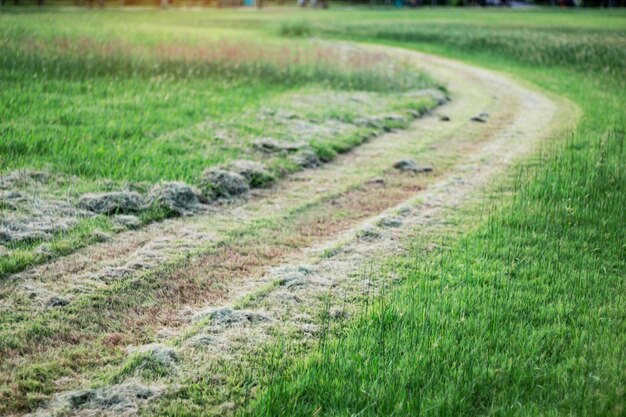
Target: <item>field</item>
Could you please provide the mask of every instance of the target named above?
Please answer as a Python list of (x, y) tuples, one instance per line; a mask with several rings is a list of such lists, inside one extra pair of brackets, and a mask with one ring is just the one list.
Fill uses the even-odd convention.
[[(395, 110), (422, 111), (432, 105), (432, 99), (411, 96), (409, 92), (434, 85), (424, 75), (408, 71), (402, 62), (382, 62), (377, 55), (355, 50), (336, 50), (320, 41), (287, 41), (268, 34), (250, 35), (249, 31), (232, 29), (204, 30), (189, 34), (172, 22), (169, 31), (158, 24), (140, 26), (120, 39), (115, 21), (93, 15), (76, 25), (75, 16), (51, 17), (45, 14), (22, 19), (6, 17), (3, 25), (2, 88), (3, 115), (2, 170), (47, 170), (60, 175), (43, 192), (58, 199), (76, 199), (85, 193), (128, 188), (144, 193), (159, 181), (181, 181), (196, 185), (205, 169), (244, 158), (259, 137), (294, 142), (294, 135), (305, 136), (318, 157), (327, 161), (355, 146), (378, 130), (406, 123), (402, 120), (381, 121), (379, 126), (358, 121)], [(15, 237), (6, 239), (13, 254), (0, 262), (1, 276), (94, 242), (90, 232), (95, 227), (107, 232), (115, 227), (104, 219), (84, 219), (58, 206), (41, 209), (39, 229), (28, 224), (16, 229)], [(292, 161), (278, 155), (267, 159), (270, 177), (278, 177), (298, 169)], [(313, 121), (336, 120), (332, 126), (287, 125), (294, 112)], [(171, 215), (153, 207), (140, 215), (143, 224)], [(37, 251), (42, 235), (51, 235), (46, 251)], [(358, 91), (361, 102), (345, 103), (349, 93)], [(18, 208), (32, 218), (28, 200)], [(14, 204), (5, 203), (4, 213), (15, 212)], [(63, 19), (67, 19), (66, 32), (57, 30)], [(322, 97), (335, 102), (329, 107)], [(90, 30), (94, 25), (103, 27), (98, 31)], [(132, 20), (125, 23), (135, 27)]]
[[(528, 415), (624, 415), (626, 372), (626, 246), (625, 242), (626, 16), (622, 11), (478, 10), (431, 9), (415, 11), (355, 9), (320, 11), (269, 10), (259, 13), (195, 10), (38, 10), (5, 8), (0, 14), (0, 193), (0, 414), (19, 415), (37, 411), (60, 415), (98, 412), (108, 415)], [(184, 197), (164, 198), (163, 186), (175, 181), (186, 189)], [(213, 174), (218, 167), (246, 181), (237, 188)], [(391, 168), (400, 159), (415, 159), (420, 164), (412, 173)], [(85, 202), (104, 195), (115, 200), (99, 212)]]

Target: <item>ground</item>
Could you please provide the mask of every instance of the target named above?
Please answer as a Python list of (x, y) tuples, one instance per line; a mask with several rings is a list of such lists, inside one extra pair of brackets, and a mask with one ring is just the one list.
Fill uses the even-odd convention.
[(624, 400), (624, 302), (623, 203), (623, 67), (626, 39), (624, 14), (597, 13), (430, 11), (424, 13), (341, 11), (325, 14), (276, 11), (257, 13), (115, 10), (75, 15), (71, 13), (2, 13), (2, 114), (2, 247), (0, 291), (2, 414), (87, 415), (308, 415), (473, 414), (621, 414)]

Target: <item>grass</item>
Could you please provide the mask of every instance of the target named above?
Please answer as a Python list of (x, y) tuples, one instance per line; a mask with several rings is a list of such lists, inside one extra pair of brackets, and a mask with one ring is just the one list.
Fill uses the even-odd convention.
[(310, 25), (306, 22), (299, 21), (301, 22), (287, 22), (282, 24), (279, 29), (279, 35), (285, 37), (308, 37), (313, 35), (313, 31)]
[[(442, 243), (432, 256), (418, 250), (401, 259), (402, 266), (396, 268), (405, 281), (386, 296), (374, 300), (373, 307), (346, 331), (300, 359), (275, 359), (273, 374), (261, 384), (266, 388), (250, 406), (249, 415), (330, 416), (428, 415), (623, 415), (625, 399), (625, 281), (626, 269), (624, 240), (626, 195), (624, 93), (624, 55), (626, 40), (626, 21), (621, 13), (600, 20), (600, 13), (557, 14), (549, 12), (507, 14), (515, 24), (508, 28), (496, 21), (498, 13), (448, 12), (428, 11), (412, 18), (398, 14), (377, 20), (373, 13), (367, 25), (358, 23), (332, 29), (334, 34), (435, 52), (514, 73), (556, 93), (574, 100), (584, 111), (583, 121), (571, 137), (556, 138), (538, 155), (521, 165), (503, 185), (494, 208), (492, 200), (483, 210), (488, 216), (465, 213), (464, 223), (476, 222), (477, 226), (457, 239)], [(574, 32), (569, 25), (586, 28)]]
[[(143, 12), (138, 15), (120, 12), (90, 13), (59, 13), (15, 12), (10, 8), (0, 13), (0, 104), (0, 173), (5, 174), (20, 169), (49, 171), (65, 180), (45, 187), (15, 190), (26, 194), (75, 201), (84, 193), (128, 189), (148, 190), (159, 181), (182, 181), (198, 186), (203, 170), (241, 158), (263, 159), (276, 178), (298, 169), (286, 155), (263, 156), (253, 153), (253, 142), (267, 136), (286, 141), (301, 141), (281, 112), (292, 108), (291, 94), (307, 95), (309, 104), (301, 113), (310, 123), (321, 125), (339, 119), (348, 125), (365, 111), (371, 116), (393, 109), (402, 113), (412, 109), (426, 110), (435, 104), (430, 98), (405, 98), (402, 93), (435, 85), (423, 74), (412, 71), (402, 62), (391, 62), (378, 54), (355, 50), (337, 50), (317, 40), (280, 38), (277, 33), (212, 27), (212, 18), (201, 18), (190, 27), (188, 18), (163, 19), (162, 12)], [(11, 254), (0, 258), (0, 278), (85, 246), (92, 242), (87, 227), (53, 234), (44, 256), (36, 251), (46, 242), (39, 239), (5, 243)], [(312, 134), (311, 146), (325, 162), (365, 141), (375, 129), (350, 126), (340, 132)], [(369, 107), (356, 110), (345, 102), (351, 93), (363, 93)], [(164, 213), (154, 210), (141, 214), (144, 224), (163, 219)], [(332, 93), (345, 93), (329, 105), (316, 97)], [(105, 223), (104, 219), (81, 221), (82, 225)], [(0, 204), (2, 215), (15, 215), (10, 209)]]
[[(322, 196), (295, 202), (281, 211), (272, 211), (247, 221), (237, 218), (228, 223), (221, 219), (205, 219), (209, 229), (224, 233), (215, 241), (210, 241), (189, 256), (176, 257), (151, 270), (115, 280), (95, 290), (77, 294), (70, 305), (59, 309), (39, 309), (20, 289), (14, 290), (9, 281), (1, 288), (0, 299), (15, 302), (15, 309), (3, 311), (0, 315), (0, 383), (1, 412), (26, 412), (44, 404), (58, 388), (57, 381), (79, 375), (95, 384), (108, 383), (136, 373), (148, 377), (158, 377), (151, 367), (143, 368), (135, 356), (129, 362), (124, 347), (157, 341), (156, 332), (160, 326), (180, 326), (172, 318), (180, 309), (180, 305), (201, 305), (221, 296), (225, 282), (257, 274), (259, 269), (276, 264), (284, 253), (310, 246), (319, 237), (329, 236), (377, 212), (380, 205), (387, 206), (408, 194), (387, 193), (381, 188), (379, 198), (372, 198), (370, 190), (349, 189), (344, 193)], [(404, 180), (410, 189), (415, 186), (415, 178), (399, 176), (398, 181)], [(68, 283), (70, 293), (74, 283), (82, 288), (86, 281)], [(61, 288), (66, 285), (47, 281), (54, 287)], [(200, 387), (192, 384), (184, 387), (192, 391)], [(351, 214), (336, 209), (345, 205)], [(249, 297), (242, 304), (255, 302), (254, 297)], [(420, 153), (430, 148), (427, 141)], [(264, 293), (260, 291), (255, 297), (261, 300)], [(66, 386), (62, 389), (72, 389), (76, 386)], [(233, 374), (234, 381), (240, 374)]]
[[(6, 170), (23, 167), (44, 168), (88, 178), (155, 182), (166, 178), (193, 182), (207, 166), (219, 164), (242, 154), (250, 137), (253, 114), (277, 94), (311, 85), (340, 90), (383, 91), (404, 91), (429, 85), (423, 76), (408, 71), (400, 66), (387, 67), (376, 54), (361, 53), (341, 54), (329, 47), (305, 41), (293, 42), (274, 40), (260, 41), (200, 39), (197, 44), (156, 41), (152, 39), (133, 42), (118, 37), (102, 39), (100, 33), (90, 34), (90, 28), (80, 26), (70, 33), (60, 35), (45, 25), (34, 33), (23, 34), (25, 28), (37, 23), (40, 16), (3, 15), (5, 22), (0, 36), (3, 52), (0, 62), (2, 86), (3, 120), (0, 169)], [(244, 136), (242, 143), (221, 145), (211, 141), (211, 135), (218, 125), (238, 118), (232, 134)], [(209, 121), (215, 124), (200, 132), (201, 138), (190, 138), (177, 130)], [(196, 145), (202, 139), (205, 152), (190, 152), (189, 143)], [(105, 22), (109, 17), (105, 15), (99, 18)]]
[[(203, 73), (201, 62), (195, 75), (181, 74), (179, 58), (169, 58), (163, 87), (154, 87), (153, 51), (165, 45), (200, 47), (224, 36), (248, 44), (247, 36), (284, 35), (271, 45), (303, 41), (299, 27), (311, 34), (390, 44), (442, 54), (511, 73), (576, 102), (584, 111), (583, 121), (571, 137), (557, 138), (498, 184), (483, 207), (457, 213), (457, 221), (470, 230), (450, 237), (416, 236), (415, 250), (389, 266), (404, 280), (380, 298), (369, 299), (368, 310), (345, 326), (324, 333), (317, 346), (285, 345), (256, 352), (253, 370), (242, 362), (210, 364), (217, 372), (227, 372), (228, 394), (210, 383), (211, 374), (199, 376), (147, 411), (154, 415), (203, 415), (216, 400), (256, 394), (247, 411), (251, 415), (622, 415), (624, 402), (625, 301), (624, 173), (624, 13), (601, 12), (575, 13), (429, 10), (420, 13), (343, 11), (320, 14), (243, 13), (197, 14), (152, 12), (80, 14), (46, 13), (0, 14), (1, 30), (13, 37), (30, 31), (75, 39), (91, 36), (99, 42), (121, 46), (114, 34), (123, 28), (132, 53), (119, 64), (117, 79), (97, 75), (105, 53), (81, 59), (71, 51), (57, 51), (60, 67), (74, 75), (31, 84), (28, 72), (35, 65), (57, 66), (54, 59), (13, 57), (6, 65), (20, 64), (3, 83), (3, 121), (13, 144), (22, 140), (12, 129), (18, 129), (43, 147), (59, 138), (46, 130), (67, 135), (68, 151), (60, 143), (49, 149), (82, 155), (81, 134), (93, 134), (103, 145), (109, 163), (59, 157), (55, 168), (94, 179), (114, 177), (116, 187), (126, 180), (193, 179), (209, 158), (195, 164), (194, 153), (176, 154), (186, 143), (200, 144), (213, 132), (189, 127), (213, 117), (226, 124), (244, 109), (254, 112), (269, 101), (279, 110), (293, 104), (301, 89), (319, 93), (352, 91), (348, 84), (297, 85), (297, 91), (279, 78), (268, 84), (248, 70), (237, 75), (251, 78), (249, 85)], [(0, 351), (7, 361), (1, 365), (0, 413), (30, 412), (50, 398), (62, 377), (76, 375), (97, 381), (137, 374), (158, 379), (167, 372), (136, 355), (126, 362), (122, 345), (153, 341), (155, 329), (167, 319), (167, 313), (219, 289), (219, 274), (236, 274), (196, 260), (179, 260), (138, 279), (120, 281), (60, 310), (3, 312), (0, 316)], [(292, 239), (303, 223), (317, 224), (337, 214), (318, 202), (305, 210), (237, 227), (222, 244), (244, 248), (307, 246)], [(147, 155), (127, 165), (112, 157), (120, 146), (132, 155), (163, 133), (174, 134), (174, 145), (163, 155)], [(48, 167), (47, 156), (18, 146), (6, 166)], [(354, 135), (320, 143), (318, 152), (332, 154), (359, 143)], [(32, 107), (49, 94), (52, 105), (73, 105), (85, 120), (81, 126), (54, 106)], [(71, 83), (81, 73), (66, 67), (65, 61), (92, 64), (93, 73), (80, 82)], [(317, 117), (353, 118), (351, 111), (318, 109)], [(223, 161), (239, 156), (240, 149), (210, 147)], [(272, 126), (243, 126), (238, 132), (258, 134)], [(438, 250), (425, 254), (423, 244), (439, 241)], [(108, 136), (115, 138), (116, 147), (106, 150)], [(171, 88), (173, 102), (161, 103)], [(12, 38), (7, 49), (20, 50)], [(107, 218), (96, 226), (107, 231)], [(139, 78), (125, 80), (136, 70)], [(272, 253), (262, 259), (271, 264)]]
[[(624, 270), (623, 219), (616, 215), (625, 199), (617, 184), (625, 178), (617, 158), (606, 158), (610, 154), (623, 157), (623, 144), (614, 137), (585, 150), (586, 141), (573, 140), (565, 146), (586, 159), (545, 158), (553, 168), (530, 176), (538, 181), (518, 184), (516, 200), (485, 219), (482, 227), (448, 246), (427, 257), (420, 251), (406, 257), (399, 271), (405, 282), (385, 299), (375, 299), (371, 310), (353, 323), (348, 331), (302, 360), (278, 362), (279, 375), (261, 384), (268, 389), (252, 408), (251, 415), (361, 415), (619, 415), (623, 412), (624, 358)], [(569, 191), (572, 182), (581, 193), (574, 198)], [(590, 172), (589, 165), (605, 160), (603, 166)], [(594, 181), (602, 181), (603, 187), (596, 187)]]

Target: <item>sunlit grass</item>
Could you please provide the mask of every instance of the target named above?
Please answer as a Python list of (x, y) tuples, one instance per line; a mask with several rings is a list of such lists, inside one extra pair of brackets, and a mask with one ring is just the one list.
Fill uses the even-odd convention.
[[(287, 93), (305, 91), (313, 95), (335, 91), (372, 93), (371, 101), (390, 102), (400, 111), (432, 107), (434, 100), (416, 99), (409, 103), (400, 94), (411, 90), (434, 86), (434, 82), (402, 62), (391, 60), (381, 54), (350, 48), (336, 48), (319, 40), (280, 38), (274, 28), (267, 32), (240, 29), (238, 24), (226, 29), (211, 24), (211, 17), (199, 15), (197, 20), (149, 12), (135, 13), (77, 13), (8, 13), (0, 15), (0, 176), (16, 169), (41, 170), (74, 178), (39, 191), (64, 199), (76, 200), (81, 193), (107, 191), (132, 187), (146, 192), (152, 184), (162, 181), (183, 181), (196, 186), (203, 170), (241, 158), (258, 158), (252, 151), (254, 140), (269, 136), (283, 140), (302, 141), (288, 130), (288, 125), (258, 120), (261, 112), (274, 111)], [(63, 251), (52, 249), (44, 256), (34, 252), (42, 242), (8, 242), (11, 255), (0, 258), (0, 277), (86, 245), (91, 241), (86, 233), (60, 233), (52, 238), (52, 247), (63, 246)], [(354, 131), (318, 139), (311, 145), (323, 160), (327, 160), (364, 142), (364, 132), (355, 127)], [(344, 110), (341, 103), (319, 103), (311, 105), (308, 116), (322, 124)], [(286, 155), (278, 154), (265, 159), (274, 176), (282, 176), (296, 169)], [(141, 217), (146, 223), (163, 217), (150, 211)]]
[[(478, 212), (490, 213), (482, 217), (473, 211), (457, 213), (459, 222), (473, 225), (472, 231), (459, 237), (426, 236), (440, 244), (440, 249), (426, 255), (417, 237), (414, 250), (391, 267), (405, 281), (384, 297), (370, 300), (370, 309), (336, 333), (325, 334), (317, 350), (305, 352), (287, 345), (249, 360), (260, 365), (250, 370), (239, 361), (215, 366), (227, 371), (231, 393), (218, 392), (210, 381), (211, 375), (185, 383), (149, 411), (165, 415), (203, 415), (218, 399), (245, 398), (254, 391), (258, 397), (250, 406), (250, 415), (601, 415), (623, 415), (624, 395), (625, 308), (624, 217), (626, 175), (624, 171), (624, 14), (527, 12), (521, 13), (437, 10), (417, 13), (377, 12), (192, 14), (160, 12), (71, 14), (27, 14), (28, 24), (18, 29), (11, 14), (0, 15), (0, 27), (12, 34), (38, 32), (41, 38), (88, 39), (116, 46), (111, 63), (106, 62), (107, 50), (83, 58), (74, 51), (54, 51), (51, 57), (13, 57), (2, 90), (2, 135), (12, 143), (0, 142), (5, 166), (55, 167), (92, 178), (193, 178), (204, 165), (238, 157), (238, 148), (197, 162), (174, 144), (163, 154), (151, 154), (144, 145), (160, 135), (206, 119), (226, 120), (291, 89), (295, 79), (311, 82), (306, 69), (294, 68), (294, 76), (265, 83), (265, 67), (272, 78), (271, 62), (247, 70), (222, 67), (227, 76), (208, 74), (200, 50), (226, 36), (228, 44), (249, 44), (252, 36), (260, 43), (277, 34), (303, 42), (309, 36), (333, 36), (426, 50), (510, 72), (575, 101), (586, 113), (574, 136), (557, 138), (502, 182), (503, 191)], [(0, 400), (5, 412), (33, 410), (51, 395), (58, 379), (122, 361), (123, 351), (106, 345), (107, 337), (123, 331), (127, 309), (150, 308), (155, 293), (171, 285), (156, 274), (150, 280), (121, 283), (81, 303), (31, 322), (24, 312), (3, 313), (3, 325), (9, 327), (0, 345), (6, 355), (31, 355), (44, 343), (83, 342), (57, 357), (38, 358), (23, 367), (3, 373)], [(34, 68), (51, 69), (59, 75), (44, 82), (28, 73)], [(345, 74), (329, 85), (336, 89), (352, 88), (353, 77)], [(158, 49), (167, 51), (164, 68), (152, 68)], [(230, 70), (252, 82), (233, 82)], [(123, 44), (114, 35), (128, 26)], [(275, 227), (283, 229), (296, 222), (288, 218)], [(14, 39), (7, 40), (14, 52), (20, 50)], [(242, 235), (259, 234), (260, 226)], [(190, 59), (192, 74), (183, 70)], [(74, 65), (88, 64), (86, 73)], [(86, 148), (94, 158), (85, 161)], [(271, 48), (282, 43), (273, 38)], [(85, 147), (84, 140), (98, 145)]]
[(201, 44), (133, 42), (118, 38), (104, 40), (78, 33), (62, 36), (43, 37), (48, 31), (23, 36), (22, 29), (30, 22), (17, 19), (0, 33), (0, 43), (3, 50), (0, 61), (2, 133), (0, 169), (5, 170), (21, 167), (47, 168), (83, 177), (156, 182), (163, 179), (194, 180), (204, 168), (235, 158), (245, 150), (246, 140), (225, 149), (223, 145), (210, 143), (211, 137), (205, 138), (210, 155), (186, 152), (184, 138), (174, 138), (166, 143), (156, 142), (157, 136), (202, 122), (218, 123), (239, 118), (243, 129), (255, 122), (249, 120), (254, 111), (279, 93), (312, 85), (325, 88), (353, 91), (399, 92), (431, 85), (422, 75), (379, 54), (338, 49), (313, 41), (247, 41), (211, 40)]
[[(625, 168), (624, 61), (626, 25), (606, 30), (600, 23), (578, 31), (553, 26), (559, 17), (551, 13), (513, 14), (514, 27), (502, 27), (495, 14), (448, 13), (435, 12), (416, 16), (416, 24), (409, 24), (409, 17), (393, 25), (389, 19), (331, 29), (337, 35), (424, 49), (512, 72), (577, 102), (586, 113), (574, 136), (555, 139), (500, 186), (503, 192), (478, 211), (487, 217), (467, 212), (464, 216), (477, 224), (474, 230), (457, 238), (426, 236), (441, 245), (433, 254), (424, 254), (421, 237), (415, 240), (416, 251), (401, 259), (395, 271), (403, 276), (405, 282), (386, 296), (372, 300), (372, 308), (345, 330), (305, 357), (295, 359), (278, 346), (263, 392), (250, 409), (249, 415), (288, 416), (332, 415), (336, 416), (427, 415), (622, 415), (624, 410), (625, 289), (624, 218), (626, 172)], [(588, 25), (594, 15), (572, 14), (567, 25)], [(463, 17), (463, 25), (455, 26), (450, 23)]]

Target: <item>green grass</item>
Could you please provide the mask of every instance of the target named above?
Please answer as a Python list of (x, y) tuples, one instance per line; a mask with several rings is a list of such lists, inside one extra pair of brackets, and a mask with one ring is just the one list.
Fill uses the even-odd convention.
[[(278, 76), (270, 83), (255, 69), (246, 69), (233, 78), (206, 74), (201, 64), (193, 75), (180, 73), (183, 64), (168, 57), (164, 77), (155, 83), (151, 49), (165, 44), (197, 46), (224, 38), (247, 43), (250, 36), (271, 36), (272, 45), (304, 41), (308, 35), (335, 37), (421, 49), (505, 71), (576, 102), (585, 114), (573, 136), (554, 138), (539, 154), (525, 162), (491, 192), (484, 206), (455, 215), (460, 225), (474, 225), (466, 232), (444, 239), (440, 236), (416, 236), (415, 251), (390, 264), (404, 282), (370, 302), (368, 311), (323, 338), (314, 350), (288, 345), (258, 353), (253, 370), (238, 362), (214, 365), (219, 372), (228, 371), (228, 394), (201, 379), (188, 382), (150, 412), (167, 415), (200, 415), (217, 399), (243, 398), (261, 386), (247, 412), (251, 415), (597, 415), (623, 415), (624, 402), (626, 334), (624, 215), (626, 174), (624, 170), (626, 14), (622, 12), (584, 12), (580, 13), (430, 10), (417, 12), (237, 13), (204, 14), (141, 12), (0, 14), (0, 31), (12, 58), (4, 61), (2, 85), (2, 167), (48, 167), (94, 179), (113, 177), (120, 184), (127, 180), (192, 179), (204, 165), (238, 157), (240, 148), (214, 149), (215, 160), (189, 152), (178, 154), (188, 143), (201, 144), (210, 132), (184, 129), (209, 118), (227, 122), (247, 108), (254, 111), (268, 102), (283, 104), (294, 88)], [(0, 403), (8, 413), (32, 410), (50, 397), (59, 378), (76, 374), (100, 375), (124, 362), (123, 349), (104, 346), (104, 337), (123, 330), (127, 311), (148, 309), (164, 297), (158, 290), (177, 294), (177, 284), (162, 281), (172, 266), (140, 280), (119, 283), (62, 310), (48, 311), (33, 320), (28, 312), (3, 313), (1, 350), (7, 355), (28, 355), (29, 363), (14, 370), (4, 368)], [(127, 44), (144, 46), (105, 71), (97, 65), (109, 65), (101, 55), (80, 57), (67, 50), (57, 60), (40, 55), (16, 56), (16, 37), (36, 32), (32, 37), (91, 38), (116, 45), (120, 29)], [(371, 81), (356, 81), (351, 73), (321, 87), (296, 70), (299, 89), (346, 91)], [(112, 379), (138, 373), (157, 380), (166, 372), (135, 357)], [(319, 144), (318, 153), (328, 155), (359, 143), (357, 136), (348, 136)], [(178, 131), (164, 154), (143, 151), (157, 136)], [(80, 345), (51, 356), (32, 356), (45, 343), (68, 344), (81, 340)], [(296, 223), (290, 217), (275, 224), (247, 227), (243, 237)], [(60, 75), (32, 82), (32, 68), (57, 68)], [(98, 157), (85, 162), (85, 137), (104, 148)], [(439, 249), (427, 255), (421, 248), (431, 238), (441, 243)], [(272, 127), (244, 126), (239, 130), (252, 136)], [(67, 63), (88, 64), (88, 74), (67, 67)], [(135, 338), (150, 341), (151, 325)], [(195, 283), (199, 290), (210, 290), (211, 280)], [(91, 226), (107, 230), (107, 221)], [(63, 105), (76, 111), (62, 112)], [(251, 82), (236, 82), (238, 76)]]
[[(198, 186), (203, 170), (240, 158), (264, 159), (276, 178), (298, 169), (284, 154), (268, 157), (252, 154), (252, 143), (263, 136), (292, 141), (300, 140), (280, 118), (259, 119), (263, 113), (276, 114), (293, 106), (292, 94), (305, 94), (312, 98), (322, 94), (359, 92), (367, 95), (368, 107), (354, 110), (342, 102), (311, 101), (300, 115), (317, 124), (339, 119), (347, 123), (364, 113), (375, 115), (392, 109), (399, 112), (432, 107), (435, 101), (424, 98), (407, 100), (401, 93), (435, 85), (426, 75), (410, 70), (404, 63), (385, 60), (374, 54), (358, 51), (342, 54), (322, 42), (281, 32), (274, 27), (267, 30), (243, 28), (236, 24), (226, 28), (216, 24), (215, 16), (165, 15), (159, 11), (90, 13), (86, 11), (41, 13), (3, 7), (0, 22), (0, 175), (19, 169), (43, 170), (72, 179), (36, 189), (10, 190), (75, 201), (81, 194), (130, 188), (146, 190), (159, 181), (182, 181)], [(55, 234), (49, 244), (55, 248), (44, 256), (35, 253), (42, 241), (6, 243), (11, 255), (0, 258), (0, 278), (90, 244), (86, 228)], [(372, 130), (354, 126), (350, 131), (315, 138), (311, 146), (325, 162), (365, 141)], [(142, 214), (144, 224), (164, 218), (163, 212), (150, 211)], [(10, 211), (0, 205), (0, 215)], [(105, 222), (101, 219), (81, 224)]]
[[(356, 62), (345, 62), (330, 48), (306, 40), (292, 41), (273, 39), (266, 35), (251, 41), (235, 30), (227, 31), (218, 38), (210, 27), (190, 40), (161, 39), (164, 31), (139, 37), (132, 27), (124, 29), (125, 36), (109, 35), (106, 29), (92, 30), (93, 25), (102, 25), (119, 16), (105, 14), (85, 17), (88, 22), (71, 23), (72, 31), (57, 31), (68, 16), (14, 15), (2, 15), (0, 70), (2, 133), (0, 169), (7, 170), (23, 167), (44, 168), (86, 178), (157, 182), (164, 179), (194, 182), (203, 169), (235, 158), (244, 152), (248, 143), (255, 139), (249, 132), (254, 124), (253, 115), (280, 93), (313, 85), (328, 89), (392, 92), (424, 87), (430, 84), (423, 76), (397, 68), (404, 73), (391, 77), (371, 59), (361, 66), (366, 56), (355, 56)], [(214, 142), (214, 132), (220, 125), (226, 125), (243, 139), (234, 144)], [(208, 121), (214, 124), (198, 132), (184, 130)], [(184, 21), (169, 21), (169, 30), (180, 28)], [(149, 20), (151, 12), (143, 16)], [(155, 25), (151, 30), (163, 29)]]
[(249, 414), (274, 416), (487, 415), (624, 415), (625, 394), (626, 260), (624, 208), (626, 204), (625, 133), (625, 82), (626, 20), (624, 14), (534, 12), (509, 14), (494, 12), (430, 11), (412, 15), (395, 13), (379, 18), (369, 13), (370, 21), (351, 23), (331, 29), (337, 35), (431, 51), (507, 71), (575, 101), (584, 111), (583, 121), (572, 136), (556, 138), (541, 153), (520, 166), (502, 185), (502, 192), (478, 212), (490, 212), (483, 217), (470, 210), (460, 217), (465, 225), (473, 221), (478, 225), (458, 238), (449, 238), (433, 255), (417, 250), (401, 259), (402, 266), (395, 268), (405, 281), (386, 296), (373, 300), (373, 307), (346, 330), (303, 357), (277, 355), (262, 385), (266, 387), (250, 407)]

